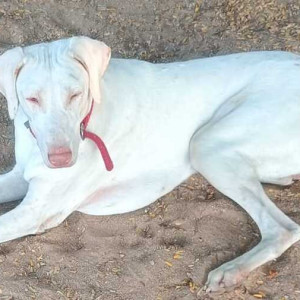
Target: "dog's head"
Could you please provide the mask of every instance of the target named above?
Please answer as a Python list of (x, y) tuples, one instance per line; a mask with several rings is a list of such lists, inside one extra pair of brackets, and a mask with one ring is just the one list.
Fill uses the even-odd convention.
[(70, 166), (74, 164), (77, 157), (80, 140), (80, 123), (89, 112), (92, 101), (100, 102), (101, 98), (100, 87), (100, 81), (108, 65), (111, 51), (104, 43), (85, 37), (74, 37), (69, 39), (30, 46), (23, 48), (18, 47), (7, 51), (0, 57), (0, 91), (7, 99), (9, 114), (11, 119), (15, 119), (18, 109), (22, 109), (29, 121), (31, 129), (35, 136), (44, 161), (47, 166), (53, 168)]

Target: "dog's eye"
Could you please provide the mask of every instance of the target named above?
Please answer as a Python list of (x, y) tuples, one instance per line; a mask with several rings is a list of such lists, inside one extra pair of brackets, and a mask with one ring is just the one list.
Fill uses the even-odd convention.
[(39, 104), (39, 100), (37, 98), (33, 97), (30, 97), (25, 99), (30, 102), (35, 104)]
[(70, 98), (70, 102), (71, 102), (75, 100), (80, 96), (81, 96), (82, 93), (81, 92), (77, 92), (77, 93), (72, 94)]

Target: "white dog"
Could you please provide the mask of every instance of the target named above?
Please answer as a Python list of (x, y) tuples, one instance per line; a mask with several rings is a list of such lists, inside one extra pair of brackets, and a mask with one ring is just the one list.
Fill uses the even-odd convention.
[(230, 262), (224, 264), (209, 274), (206, 291), (216, 291), (240, 282), (250, 271), (264, 263), (277, 257), (300, 238), (300, 227), (280, 211), (265, 194), (260, 182), (265, 182), (285, 185), (292, 183), (295, 174), (300, 174), (300, 57), (291, 53), (279, 52), (258, 52), (239, 54), (167, 64), (153, 64), (137, 60), (119, 59), (110, 59), (110, 49), (103, 43), (84, 37), (75, 37), (69, 39), (9, 50), (0, 57), (0, 90), (7, 100), (10, 118), (14, 119), (16, 143), (15, 147), (16, 165), (12, 171), (0, 177), (0, 203), (24, 198), (20, 205), (0, 217), (0, 242), (43, 231), (59, 224), (75, 210), (96, 215), (120, 214), (142, 208), (170, 191), (193, 173), (199, 172), (216, 188), (244, 208), (258, 225), (262, 236), (261, 242), (252, 250)]

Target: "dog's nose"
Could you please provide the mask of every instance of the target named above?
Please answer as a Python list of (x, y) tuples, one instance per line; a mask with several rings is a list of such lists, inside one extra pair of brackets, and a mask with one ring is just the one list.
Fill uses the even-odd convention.
[(64, 167), (68, 167), (72, 159), (72, 152), (69, 148), (63, 147), (57, 147), (55, 148), (51, 148), (48, 153), (48, 158), (51, 165), (55, 168)]

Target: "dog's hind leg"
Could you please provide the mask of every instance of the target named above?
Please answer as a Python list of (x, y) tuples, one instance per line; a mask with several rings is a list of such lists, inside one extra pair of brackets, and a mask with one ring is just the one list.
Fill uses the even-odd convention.
[(28, 188), (28, 183), (24, 180), (22, 172), (21, 172), (17, 166), (15, 166), (11, 171), (5, 174), (0, 175), (0, 203), (3, 203), (22, 199), (24, 198), (27, 192)]
[(279, 256), (294, 243), (300, 239), (300, 226), (287, 217), (283, 212), (278, 209), (265, 193), (254, 168), (250, 161), (245, 158), (231, 145), (220, 147), (220, 140), (216, 139), (212, 132), (206, 135), (203, 140), (200, 133), (196, 134), (191, 141), (190, 150), (191, 163), (195, 169), (203, 175), (213, 186), (236, 202), (249, 213), (260, 229), (261, 235), (261, 240), (259, 244), (250, 251), (235, 259), (222, 265), (209, 273), (206, 288), (206, 292), (218, 291), (236, 284), (246, 277), (250, 272), (259, 266)]

